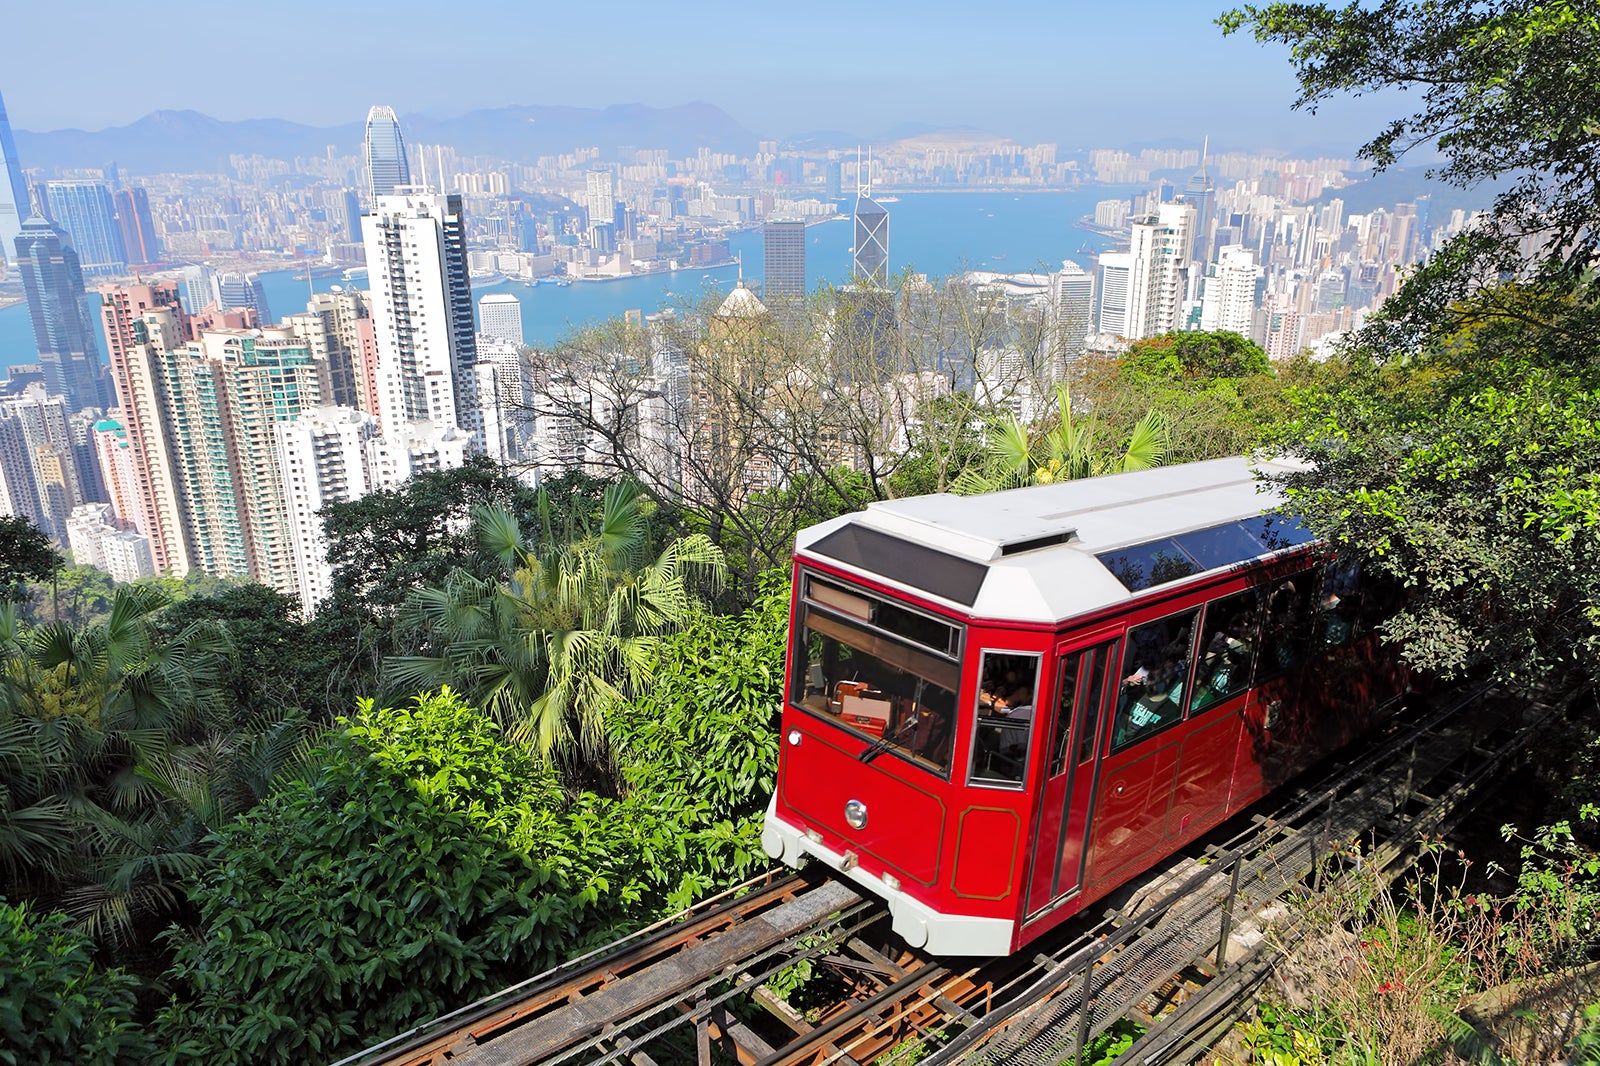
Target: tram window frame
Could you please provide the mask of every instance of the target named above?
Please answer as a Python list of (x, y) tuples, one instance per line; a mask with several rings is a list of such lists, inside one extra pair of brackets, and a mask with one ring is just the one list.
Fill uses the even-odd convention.
[[(979, 653), (978, 689), (973, 698), (973, 726), (970, 736), (967, 786), (1014, 791), (1023, 791), (1027, 781), (1035, 723), (1038, 719), (1038, 699), (1043, 673), (1044, 653), (1038, 651), (985, 647)], [(1007, 715), (994, 713), (993, 707), (985, 716), (983, 681), (990, 657), (1033, 660), (1031, 693), (1034, 701), (1021, 733), (1020, 744), (1013, 738), (1008, 739), (1003, 750), (998, 744), (1006, 733), (1015, 733), (1014, 720)], [(997, 757), (1005, 760), (1015, 767), (1016, 776), (980, 776), (979, 759), (985, 755), (989, 757), (987, 767), (992, 768)], [(982, 741), (986, 724), (997, 740), (993, 746), (986, 748)]]
[[(893, 601), (883, 596), (808, 572), (805, 576), (805, 594), (802, 599), (850, 616), (856, 620), (905, 642), (909, 642), (956, 661), (960, 661), (965, 632), (965, 627), (913, 606)], [(923, 623), (923, 630), (929, 624), (936, 625), (944, 631), (945, 640), (942, 646), (925, 640), (916, 631), (885, 623), (901, 618), (913, 623)]]
[[(1263, 606), (1261, 611), (1256, 669), (1254, 687), (1277, 679), (1306, 665), (1320, 650), (1313, 642), (1316, 613), (1316, 590), (1320, 588), (1322, 574), (1320, 564), (1273, 578), (1263, 589)], [(1277, 634), (1284, 631), (1273, 627), (1274, 600), (1286, 584), (1293, 588), (1292, 595), (1300, 599), (1299, 608), (1290, 621), (1290, 634), (1297, 637), (1300, 646), (1298, 655), (1285, 661), (1280, 652)]]
[(1316, 618), (1313, 626), (1314, 654), (1350, 645), (1359, 635), (1365, 597), (1365, 571), (1360, 557), (1333, 557), (1324, 564), (1317, 594)]
[[(1066, 772), (1073, 764), (1070, 758), (1071, 729), (1078, 704), (1079, 692), (1085, 682), (1083, 667), (1084, 659), (1092, 657), (1094, 648), (1074, 649), (1058, 658), (1055, 700), (1055, 720), (1052, 728), (1046, 777), (1055, 778)], [(1068, 685), (1068, 673), (1072, 681)]]
[[(872, 622), (882, 614), (872, 608), (889, 602), (878, 594), (833, 580), (815, 580), (815, 575), (806, 572), (802, 596), (794, 613), (790, 642), (794, 668), (785, 698), (791, 707), (870, 743), (869, 751), (891, 755), (947, 782), (953, 779), (955, 738), (959, 728), (959, 702), (965, 626), (897, 603), (890, 605), (939, 623), (954, 631), (948, 639), (955, 652), (918, 642)], [(846, 680), (823, 677), (823, 709), (809, 704), (815, 683), (809, 637), (828, 639), (948, 694), (948, 711), (941, 714), (934, 701), (889, 694), (882, 736), (860, 727), (844, 713), (844, 696), (835, 699), (833, 690)], [(854, 632), (865, 646), (857, 647), (809, 625), (813, 617)], [(909, 698), (909, 715), (896, 724), (894, 720), (907, 710), (900, 705)], [(920, 659), (924, 661), (921, 669), (908, 669)], [(812, 594), (818, 589), (827, 590), (821, 597)], [(911, 731), (903, 736), (895, 735), (906, 727)], [(930, 675), (946, 674), (944, 681)], [(881, 652), (895, 652), (886, 659)]]
[[(1128, 628), (1124, 642), (1122, 664), (1118, 674), (1118, 689), (1110, 729), (1111, 735), (1110, 754), (1117, 754), (1167, 731), (1185, 721), (1188, 701), (1192, 693), (1196, 641), (1201, 619), (1201, 605), (1196, 605)], [(1149, 701), (1144, 694), (1135, 697), (1133, 688), (1148, 686), (1148, 680), (1137, 684), (1130, 680), (1143, 673), (1148, 678), (1151, 668), (1147, 660), (1154, 661), (1156, 653), (1166, 657), (1177, 639), (1176, 633), (1163, 642), (1160, 652), (1155, 652), (1156, 645), (1147, 640), (1142, 642), (1136, 635), (1153, 627), (1173, 624), (1186, 616), (1188, 620), (1187, 654), (1180, 659), (1177, 672), (1168, 680), (1168, 685), (1175, 680), (1179, 688), (1175, 695), (1170, 689), (1162, 700)], [(1152, 703), (1168, 703), (1170, 717), (1162, 716), (1152, 723), (1141, 725), (1133, 721), (1134, 708), (1142, 706), (1150, 714)]]
[[(1190, 718), (1208, 711), (1246, 692), (1251, 687), (1261, 647), (1262, 597), (1260, 588), (1250, 588), (1207, 601), (1200, 625), (1200, 641), (1196, 644), (1193, 684), (1186, 713)], [(1253, 617), (1244, 632), (1232, 626), (1226, 631), (1213, 629), (1214, 618), (1226, 604), (1248, 601)], [(1246, 651), (1246, 659), (1241, 663), (1236, 661), (1212, 667), (1210, 660), (1215, 656), (1237, 655), (1239, 650), (1231, 646), (1236, 642), (1242, 644)], [(1219, 692), (1210, 685), (1224, 668), (1228, 670), (1229, 688)], [(1204, 704), (1196, 705), (1202, 689), (1212, 694), (1212, 698)], [(1210, 668), (1210, 677), (1202, 684), (1201, 673)]]

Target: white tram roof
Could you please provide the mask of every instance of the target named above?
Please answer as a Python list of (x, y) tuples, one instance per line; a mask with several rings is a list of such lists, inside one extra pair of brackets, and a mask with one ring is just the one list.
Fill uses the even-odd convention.
[[(796, 550), (937, 601), (972, 617), (1050, 624), (1127, 599), (1152, 586), (1231, 567), (1311, 539), (1292, 519), (1260, 521), (1284, 500), (1256, 474), (1286, 473), (1297, 468), (1286, 462), (1227, 458), (966, 497), (942, 494), (871, 503), (866, 509), (801, 531)], [(1151, 563), (1148, 580), (1141, 568)]]

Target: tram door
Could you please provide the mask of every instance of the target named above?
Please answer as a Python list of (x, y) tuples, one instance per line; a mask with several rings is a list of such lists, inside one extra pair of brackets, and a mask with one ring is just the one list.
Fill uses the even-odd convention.
[(1034, 915), (1078, 888), (1082, 877), (1091, 801), (1094, 794), (1099, 739), (1103, 733), (1108, 673), (1117, 661), (1118, 640), (1114, 639), (1087, 646), (1062, 646), (1057, 649), (1054, 708), (1049, 718), (1045, 773), (1034, 836), (1027, 914)]

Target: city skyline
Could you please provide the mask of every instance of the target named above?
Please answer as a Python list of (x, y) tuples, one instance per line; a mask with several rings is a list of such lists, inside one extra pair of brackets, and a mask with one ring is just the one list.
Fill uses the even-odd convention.
[[(615, 23), (624, 30), (649, 28), (653, 50), (694, 52), (699, 62), (624, 64), (596, 89), (590, 50), (547, 47), (586, 22), (580, 10), (551, 9), (530, 20), (525, 9), (502, 3), (474, 9), (475, 20), (496, 28), (457, 52), (439, 52), (428, 35), (375, 37), (360, 30), (369, 13), (360, 4), (330, 11), (295, 0), (274, 12), (285, 23), (302, 18), (326, 31), (305, 37), (270, 84), (250, 82), (189, 85), (138, 78), (110, 20), (89, 20), (75, 35), (75, 51), (86, 60), (69, 86), (50, 76), (45, 55), (13, 55), (6, 90), (14, 125), (31, 132), (119, 127), (157, 110), (194, 110), (222, 120), (277, 119), (322, 127), (345, 124), (376, 100), (388, 101), (399, 115), (448, 116), (514, 104), (598, 107), (638, 102), (654, 107), (709, 101), (759, 135), (787, 139), (826, 129), (875, 138), (908, 124), (985, 129), (1023, 141), (1053, 140), (1073, 149), (1097, 142), (1147, 143), (1212, 134), (1223, 146), (1353, 147), (1370, 134), (1393, 101), (1383, 98), (1325, 106), (1314, 116), (1290, 111), (1296, 87), (1279, 51), (1242, 38), (1223, 38), (1213, 21), (1224, 8), (1170, 0), (1147, 0), (1114, 11), (1078, 1), (1030, 11), (1026, 33), (1011, 19), (976, 19), (954, 4), (920, 4), (913, 19), (902, 10), (865, 9), (828, 0), (807, 10), (804, 33), (783, 32), (793, 14), (753, 9), (677, 27), (643, 4), (619, 4)], [(1128, 53), (1136, 47), (1141, 53), (1167, 50), (1187, 61), (1152, 65), (1150, 77), (1126, 79)], [(53, 17), (41, 9), (15, 12), (19, 33), (47, 32)], [(1207, 80), (1252, 86), (1250, 93), (1195, 92)], [(214, 10), (204, 19), (176, 19), (179, 37), (210, 27)], [(528, 63), (539, 67), (538, 91), (528, 90)], [(386, 17), (400, 18), (410, 4), (386, 5)], [(629, 36), (622, 32), (616, 45), (624, 56)]]

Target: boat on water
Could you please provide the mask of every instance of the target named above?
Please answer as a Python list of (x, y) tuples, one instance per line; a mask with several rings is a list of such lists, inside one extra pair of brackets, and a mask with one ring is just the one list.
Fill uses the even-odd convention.
[(900, 198), (893, 196), (881, 196), (873, 198), (879, 203), (896, 203), (900, 202)]
[(552, 277), (541, 277), (533, 279), (531, 284), (535, 286), (546, 285), (553, 285), (559, 287), (568, 287), (572, 283), (569, 279), (551, 276)]

